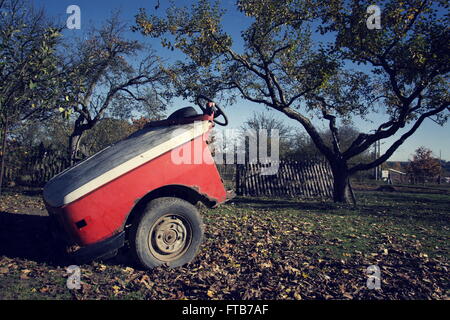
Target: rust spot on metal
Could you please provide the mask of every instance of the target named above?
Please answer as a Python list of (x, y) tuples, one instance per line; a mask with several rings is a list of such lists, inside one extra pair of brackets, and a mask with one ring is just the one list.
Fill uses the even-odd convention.
[(210, 196), (206, 193), (204, 193), (200, 191), (200, 187), (195, 185), (191, 186), (192, 185), (181, 185), (190, 188), (197, 192), (200, 196), (204, 198), (209, 202), (211, 203), (211, 207), (215, 207), (219, 204), (219, 200)]

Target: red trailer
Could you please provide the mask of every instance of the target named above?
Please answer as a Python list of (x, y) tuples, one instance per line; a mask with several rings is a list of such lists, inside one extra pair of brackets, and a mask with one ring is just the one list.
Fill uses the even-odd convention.
[[(202, 219), (195, 205), (200, 201), (212, 209), (227, 200), (227, 194), (207, 144), (209, 133), (215, 123), (226, 125), (228, 121), (222, 110), (211, 101), (203, 97), (208, 102), (199, 115), (192, 107), (183, 108), (175, 112), (165, 120), (153, 122), (139, 131), (55, 176), (44, 186), (44, 200), (48, 211), (59, 231), (70, 245), (80, 247), (72, 254), (78, 263), (84, 263), (94, 259), (112, 256), (125, 245), (130, 248), (137, 261), (146, 268), (152, 268), (164, 264), (174, 267), (190, 262), (195, 256), (200, 246), (203, 234)], [(223, 123), (216, 120), (220, 115), (224, 118)]]

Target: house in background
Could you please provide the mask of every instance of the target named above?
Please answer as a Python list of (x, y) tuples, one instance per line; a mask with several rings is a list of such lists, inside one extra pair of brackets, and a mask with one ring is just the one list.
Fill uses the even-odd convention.
[(407, 174), (404, 172), (398, 170), (392, 169), (388, 168), (390, 169), (384, 170), (382, 170), (382, 180), (387, 182), (389, 184), (400, 184), (407, 183)]

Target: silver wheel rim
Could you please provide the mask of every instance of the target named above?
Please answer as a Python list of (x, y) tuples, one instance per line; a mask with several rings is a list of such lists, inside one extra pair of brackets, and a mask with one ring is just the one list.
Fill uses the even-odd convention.
[(192, 228), (188, 221), (187, 221), (181, 216), (174, 214), (168, 214), (159, 218), (153, 225), (149, 233), (148, 242), (150, 252), (159, 260), (165, 262), (169, 262), (175, 260), (184, 254), (190, 246), (192, 238)]

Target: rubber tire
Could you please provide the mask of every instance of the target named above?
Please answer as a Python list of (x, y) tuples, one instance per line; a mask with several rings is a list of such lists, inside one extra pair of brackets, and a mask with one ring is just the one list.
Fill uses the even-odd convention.
[[(196, 207), (190, 203), (182, 199), (173, 197), (162, 197), (153, 200), (148, 203), (143, 212), (132, 225), (130, 235), (130, 245), (132, 253), (137, 263), (145, 268), (150, 269), (160, 266), (164, 264), (170, 267), (179, 267), (192, 261), (198, 252), (203, 238), (204, 229), (202, 219)], [(154, 223), (161, 217), (170, 213), (176, 214), (182, 217), (190, 223), (192, 230), (192, 237), (190, 245), (186, 252), (175, 260), (168, 262), (161, 261), (154, 256), (149, 249), (147, 241), (149, 233)]]

